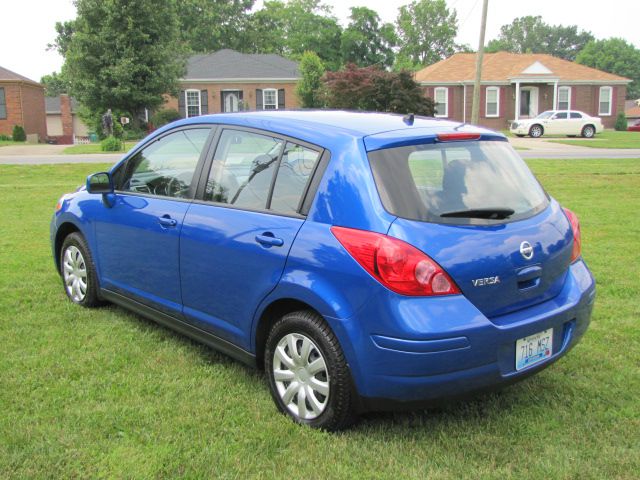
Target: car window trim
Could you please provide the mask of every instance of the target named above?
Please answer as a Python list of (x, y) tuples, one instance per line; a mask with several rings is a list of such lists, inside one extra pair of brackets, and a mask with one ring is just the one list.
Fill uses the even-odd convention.
[[(237, 210), (277, 215), (295, 218), (306, 218), (310, 205), (305, 209), (306, 203), (310, 193), (313, 197), (317, 188), (317, 183), (313, 191), (310, 187), (319, 171), (318, 167), (328, 151), (321, 146), (287, 135), (261, 129), (230, 124), (219, 124), (211, 144), (209, 153), (205, 162), (194, 199), (194, 203), (223, 207), (232, 208)], [(218, 147), (222, 133), (226, 130), (241, 131), (274, 138), (283, 141), (283, 146), (281, 150), (273, 177), (266, 205), (270, 206), (279, 167), (287, 142), (293, 143), (318, 153), (318, 159), (302, 193), (298, 208), (294, 214), (290, 214), (266, 209), (251, 209), (227, 203), (204, 200), (205, 189), (213, 164), (213, 158)], [(320, 173), (324, 173), (325, 166)]]
[(188, 197), (173, 197), (148, 193), (115, 189), (113, 193), (139, 196), (192, 202), (196, 198), (198, 183), (193, 181), (202, 177), (202, 171), (210, 152), (209, 151), (218, 129), (217, 125), (204, 123), (200, 124), (186, 125), (168, 130), (141, 145), (128, 155), (126, 159), (112, 169), (111, 174), (123, 167), (126, 171), (131, 161), (141, 152), (155, 143), (170, 135), (181, 131), (207, 129), (209, 133), (201, 152), (192, 177)]

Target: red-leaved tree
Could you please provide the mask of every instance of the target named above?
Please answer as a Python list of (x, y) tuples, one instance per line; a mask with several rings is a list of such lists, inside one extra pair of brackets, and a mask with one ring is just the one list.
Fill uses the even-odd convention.
[(331, 108), (372, 111), (402, 113), (413, 113), (418, 115), (433, 116), (434, 112), (434, 102), (425, 95), (419, 84), (414, 81), (411, 73), (407, 71), (395, 72), (388, 72), (375, 66), (359, 67), (353, 64), (347, 64), (343, 70), (336, 72), (327, 72), (323, 78), (324, 95), (327, 106)]

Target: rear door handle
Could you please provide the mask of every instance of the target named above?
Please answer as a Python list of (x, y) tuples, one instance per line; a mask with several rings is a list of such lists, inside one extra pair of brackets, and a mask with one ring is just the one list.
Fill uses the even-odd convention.
[(274, 246), (280, 247), (284, 245), (284, 240), (280, 238), (275, 237), (272, 232), (266, 232), (260, 235), (256, 235), (255, 240), (262, 245), (267, 247)]
[(178, 222), (169, 215), (167, 214), (166, 214), (160, 217), (159, 217), (158, 221), (162, 227), (174, 227), (176, 226)]

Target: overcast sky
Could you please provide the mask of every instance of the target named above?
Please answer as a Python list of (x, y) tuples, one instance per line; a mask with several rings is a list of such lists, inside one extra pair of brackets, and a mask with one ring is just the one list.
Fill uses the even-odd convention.
[[(3, 20), (0, 29), (0, 65), (35, 80), (39, 80), (42, 75), (59, 70), (63, 60), (56, 52), (46, 51), (46, 45), (55, 39), (54, 22), (75, 18), (75, 9), (71, 0), (30, 0), (8, 1), (3, 2), (0, 16)], [(608, 0), (603, 2), (591, 0), (489, 0), (487, 31), (487, 41), (498, 36), (500, 26), (509, 23), (516, 17), (528, 15), (541, 15), (547, 23), (568, 25), (575, 24), (583, 29), (590, 30), (597, 38), (622, 37), (640, 49), (640, 0)], [(447, 0), (448, 7), (457, 9), (459, 24), (458, 43), (466, 43), (477, 49), (482, 0)], [(363, 5), (376, 10), (385, 21), (394, 22), (399, 6), (409, 3), (405, 0), (323, 0), (327, 4), (333, 6), (335, 14), (344, 26), (347, 22), (350, 7)], [(256, 7), (263, 2), (257, 0)]]

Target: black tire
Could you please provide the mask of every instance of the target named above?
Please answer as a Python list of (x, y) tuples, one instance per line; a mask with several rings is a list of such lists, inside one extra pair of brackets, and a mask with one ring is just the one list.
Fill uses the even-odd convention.
[(522, 138), (525, 137), (525, 134), (516, 134), (516, 137)]
[(538, 124), (535, 124), (530, 127), (529, 134), (532, 138), (537, 138), (541, 137), (544, 133), (544, 130), (542, 126)]
[[(264, 364), (272, 397), (279, 410), (298, 423), (329, 431), (341, 430), (352, 424), (357, 419), (354, 411), (355, 397), (350, 371), (341, 348), (337, 339), (329, 327), (319, 315), (311, 311), (297, 311), (286, 315), (276, 322), (270, 332), (266, 343)], [(276, 355), (278, 344), (294, 337), (297, 360), (303, 363), (281, 370), (296, 376), (289, 381), (281, 378), (277, 382), (274, 375), (274, 363), (280, 363), (281, 354)], [(302, 388), (306, 392), (303, 398), (303, 412), (318, 416), (314, 418), (304, 418), (291, 410), (300, 400), (299, 393), (292, 394), (288, 407), (283, 400), (290, 388), (294, 391), (300, 392)], [(301, 364), (310, 365), (314, 362), (309, 359), (317, 360), (321, 356), (327, 371), (311, 374), (299, 374), (304, 368)], [(309, 381), (318, 380), (328, 385), (326, 397), (311, 389)], [(304, 399), (312, 392), (314, 401), (325, 402), (320, 414), (311, 410), (311, 402)], [(305, 338), (314, 346), (308, 349), (306, 359), (300, 356), (298, 349), (303, 352)], [(287, 345), (284, 353), (291, 356), (290, 360), (296, 361), (296, 358)], [(307, 375), (302, 381), (297, 375)], [(298, 373), (293, 373), (296, 368)]]
[[(102, 303), (99, 297), (99, 288), (95, 266), (90, 251), (84, 238), (80, 233), (75, 232), (68, 235), (63, 242), (60, 254), (60, 271), (63, 287), (67, 296), (72, 302), (84, 307), (91, 308), (100, 306)], [(80, 287), (76, 288), (72, 285), (67, 285), (67, 277), (65, 273), (65, 258), (68, 252), (75, 260), (69, 264), (76, 264), (80, 267), (75, 271), (81, 271), (83, 266), (86, 273), (84, 293), (81, 291)], [(77, 251), (81, 256), (75, 256)]]
[(584, 138), (592, 138), (595, 134), (595, 128), (591, 125), (585, 125), (582, 130), (581, 135)]

